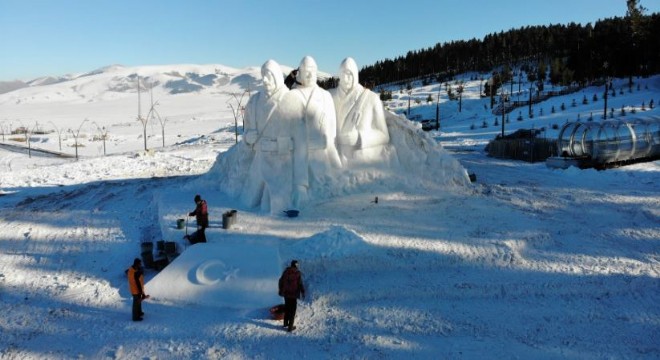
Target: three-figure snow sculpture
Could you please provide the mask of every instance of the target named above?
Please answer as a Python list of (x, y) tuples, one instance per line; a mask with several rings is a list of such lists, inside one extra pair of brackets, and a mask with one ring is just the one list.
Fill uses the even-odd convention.
[[(261, 69), (263, 89), (250, 97), (245, 109), (243, 141), (221, 159), (220, 164), (227, 174), (223, 184), (228, 188), (234, 188), (240, 183), (242, 201), (247, 206), (260, 208), (271, 213), (300, 208), (311, 199), (350, 191), (350, 187), (358, 187), (362, 181), (370, 181), (412, 171), (419, 171), (429, 176), (461, 184), (467, 183), (467, 174), (457, 162), (437, 150), (433, 139), (427, 138), (416, 141), (407, 140), (418, 136), (416, 130), (392, 114), (387, 115), (378, 95), (358, 83), (358, 64), (351, 58), (346, 58), (339, 67), (339, 87), (328, 92), (317, 85), (317, 64), (311, 56), (304, 56), (299, 65), (296, 85), (291, 90), (284, 84), (284, 75), (279, 64), (272, 60), (266, 61)], [(430, 161), (436, 161), (429, 170)]]

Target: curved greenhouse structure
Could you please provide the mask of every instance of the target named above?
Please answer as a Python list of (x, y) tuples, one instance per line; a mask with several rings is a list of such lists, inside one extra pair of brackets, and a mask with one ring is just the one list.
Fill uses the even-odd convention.
[(576, 122), (566, 123), (560, 130), (557, 143), (558, 153), (565, 158), (573, 158), (586, 159), (594, 166), (645, 159), (653, 159), (660, 158), (660, 117), (641, 117), (623, 120), (608, 120), (600, 122)]

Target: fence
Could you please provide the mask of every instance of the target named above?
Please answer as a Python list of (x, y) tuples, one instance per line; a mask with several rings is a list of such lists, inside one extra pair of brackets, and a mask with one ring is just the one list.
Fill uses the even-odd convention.
[[(536, 104), (546, 100), (552, 97), (557, 96), (565, 95), (576, 92), (584, 88), (583, 87), (577, 86), (569, 86), (560, 90), (545, 91), (541, 92), (537, 92), (536, 95), (533, 95), (531, 100), (532, 104)], [(509, 102), (505, 102), (504, 107), (504, 112), (509, 113), (516, 108), (524, 106), (529, 106), (530, 100), (514, 100)], [(491, 111), (495, 115), (502, 115), (502, 104), (500, 103)]]

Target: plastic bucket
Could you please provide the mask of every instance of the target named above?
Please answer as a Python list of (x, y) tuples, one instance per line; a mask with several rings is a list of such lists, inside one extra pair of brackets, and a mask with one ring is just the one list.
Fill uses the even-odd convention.
[(176, 223), (177, 229), (184, 229), (185, 223), (185, 219), (178, 219)]
[(142, 242), (141, 245), (141, 253), (149, 252), (153, 252), (153, 242)]
[(299, 210), (285, 210), (284, 213), (285, 213), (287, 217), (293, 218), (298, 216), (299, 214)]
[(236, 224), (237, 220), (237, 210), (232, 209), (232, 210), (229, 211), (230, 217), (230, 222), (232, 226)]
[(154, 262), (153, 253), (150, 251), (144, 251), (146, 252), (142, 252), (141, 257), (142, 257), (142, 261), (145, 267), (149, 268), (153, 268), (154, 266)]
[(222, 224), (223, 229), (228, 229), (232, 226), (235, 225), (237, 217), (237, 210), (231, 210), (224, 213), (223, 212), (222, 221), (223, 219)]
[(165, 241), (163, 240), (159, 240), (161, 241), (157, 241), (156, 246), (157, 244), (157, 251), (162, 252), (164, 251), (165, 247)]
[(175, 254), (176, 252), (176, 242), (165, 242), (164, 245), (164, 249), (166, 254)]

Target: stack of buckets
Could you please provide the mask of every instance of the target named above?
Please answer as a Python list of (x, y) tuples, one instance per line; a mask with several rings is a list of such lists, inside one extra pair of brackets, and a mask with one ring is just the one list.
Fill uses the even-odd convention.
[(142, 242), (141, 245), (141, 255), (142, 261), (145, 267), (150, 268), (154, 267), (153, 246), (153, 242)]

